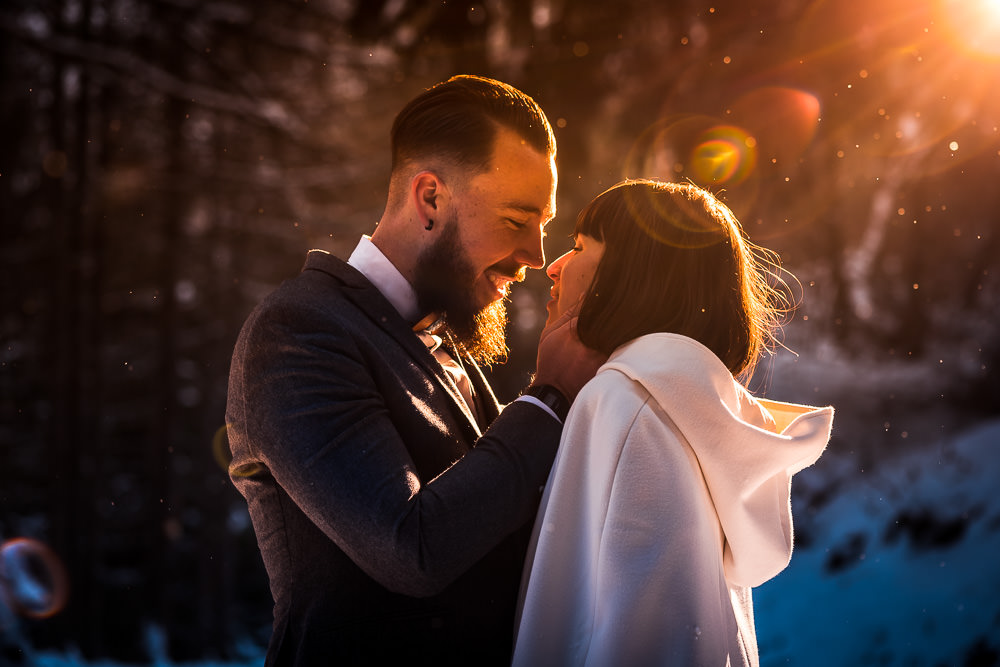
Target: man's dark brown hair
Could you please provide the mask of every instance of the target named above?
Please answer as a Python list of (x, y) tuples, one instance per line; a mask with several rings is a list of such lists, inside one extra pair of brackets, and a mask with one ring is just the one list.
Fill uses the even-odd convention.
[(556, 155), (556, 143), (552, 129), (542, 109), (531, 97), (505, 83), (488, 78), (469, 75), (457, 75), (428, 89), (409, 102), (395, 118), (391, 132), (392, 164), (393, 172), (415, 158), (440, 158), (473, 174), (481, 173), (488, 167), (493, 151), (495, 137), (500, 126), (512, 130), (534, 149), (546, 155)]

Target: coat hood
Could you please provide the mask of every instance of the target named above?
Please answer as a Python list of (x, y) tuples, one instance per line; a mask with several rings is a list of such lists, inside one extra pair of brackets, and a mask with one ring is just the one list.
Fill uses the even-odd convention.
[(779, 573), (790, 562), (793, 540), (790, 488), (792, 475), (817, 461), (829, 440), (834, 412), (832, 407), (815, 407), (757, 399), (738, 383), (715, 354), (694, 339), (674, 334), (660, 333), (643, 336), (616, 349), (602, 369), (615, 369), (640, 384), (667, 413), (698, 460), (724, 534), (724, 565), (727, 581), (738, 586), (757, 586)]

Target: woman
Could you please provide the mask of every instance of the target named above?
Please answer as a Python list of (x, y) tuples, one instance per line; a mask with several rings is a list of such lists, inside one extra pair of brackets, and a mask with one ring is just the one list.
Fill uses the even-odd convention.
[(559, 450), (537, 518), (522, 585), (514, 665), (758, 665), (750, 589), (778, 574), (789, 562), (792, 546), (790, 483), (791, 475), (816, 461), (828, 441), (834, 410), (755, 399), (736, 378), (748, 378), (777, 325), (782, 299), (769, 282), (772, 254), (749, 244), (733, 214), (710, 193), (694, 185), (640, 180), (622, 182), (598, 196), (578, 217), (574, 248), (546, 269), (554, 283), (548, 309), (550, 322), (579, 310), (577, 331), (584, 344), (611, 357), (578, 395), (568, 415)]

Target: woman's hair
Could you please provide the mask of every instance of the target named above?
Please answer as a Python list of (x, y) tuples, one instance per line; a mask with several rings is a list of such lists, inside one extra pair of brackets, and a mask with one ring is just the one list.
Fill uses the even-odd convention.
[(674, 183), (643, 179), (623, 181), (600, 194), (580, 213), (574, 231), (604, 242), (604, 251), (578, 317), (578, 334), (585, 345), (608, 354), (626, 342), (648, 333), (665, 332), (680, 334), (698, 340), (718, 356), (734, 376), (750, 377), (761, 353), (772, 343), (782, 315), (789, 311), (789, 300), (778, 288), (785, 283), (778, 275), (778, 255), (749, 242), (732, 212), (711, 193), (691, 183)]
[(414, 159), (439, 158), (476, 175), (488, 167), (493, 154), (494, 140), (499, 127), (511, 129), (530, 146), (543, 154), (555, 156), (556, 144), (552, 129), (542, 109), (530, 96), (507, 84), (493, 79), (470, 75), (457, 75), (428, 89), (409, 102), (396, 116), (391, 131), (392, 168), (393, 172)]

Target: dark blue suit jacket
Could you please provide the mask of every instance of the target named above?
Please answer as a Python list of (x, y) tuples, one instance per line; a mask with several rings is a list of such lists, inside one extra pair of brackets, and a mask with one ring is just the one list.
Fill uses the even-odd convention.
[(267, 661), (269, 665), (383, 664), (387, 661), (447, 664), (509, 664), (515, 605), (527, 537), (558, 443), (561, 425), (537, 406), (517, 401), (500, 410), (476, 364), (463, 359), (491, 424), (484, 434), (464, 411), (455, 386), (401, 316), (361, 273), (325, 252), (312, 251), (301, 274), (283, 284), (252, 312), (237, 341), (231, 370), (227, 411), (228, 434), (233, 457), (230, 476), (247, 501), (274, 598), (274, 630)]

